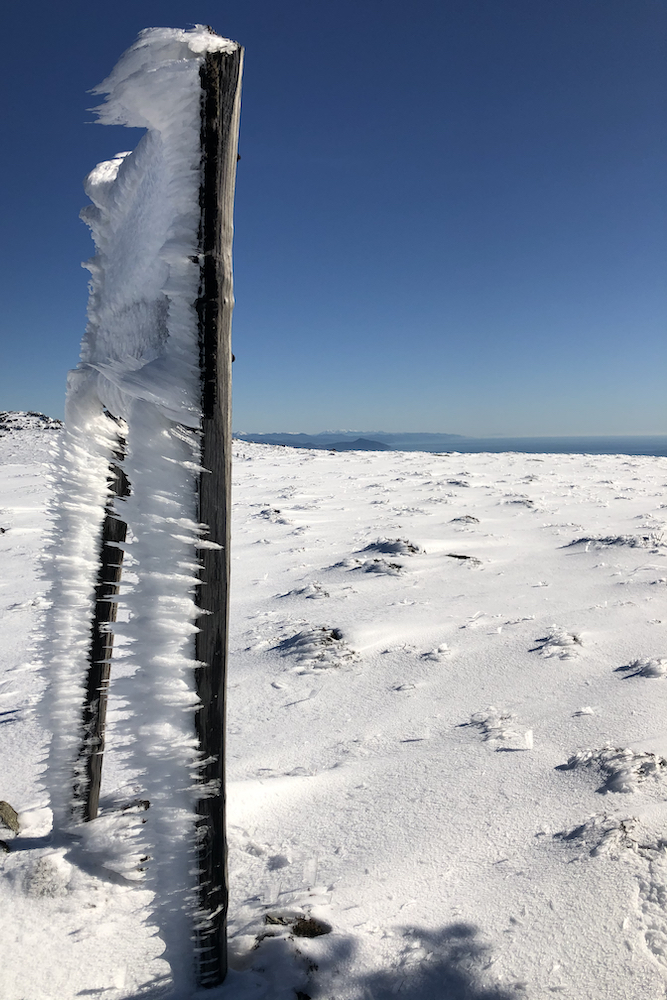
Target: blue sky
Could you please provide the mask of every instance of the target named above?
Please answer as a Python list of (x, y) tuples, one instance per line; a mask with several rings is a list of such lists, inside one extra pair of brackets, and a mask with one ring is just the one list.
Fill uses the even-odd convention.
[(85, 321), (88, 276), (79, 263), (92, 254), (92, 243), (77, 214), (85, 201), (81, 180), (96, 163), (136, 144), (138, 131), (92, 125), (90, 88), (100, 82), (143, 26), (207, 23), (246, 46), (235, 241), (234, 429), (249, 431), (308, 431), (343, 428), (513, 435), (667, 433), (666, 182), (667, 8), (663, 0), (342, 0), (231, 0), (224, 2), (117, 0), (112, 5), (70, 0), (65, 4), (14, 5), (4, 18), (3, 95), (0, 409), (35, 409), (62, 415), (66, 370), (76, 364)]

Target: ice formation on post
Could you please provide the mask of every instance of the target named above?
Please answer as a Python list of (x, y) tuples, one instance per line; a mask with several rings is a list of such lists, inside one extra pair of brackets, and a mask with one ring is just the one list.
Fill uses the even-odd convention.
[[(122, 439), (123, 469), (132, 489), (118, 513), (128, 525), (127, 557), (131, 563), (132, 584), (121, 585), (122, 622), (113, 627), (135, 672), (126, 682), (131, 719), (127, 723), (131, 767), (151, 808), (144, 822), (127, 831), (128, 819), (101, 818), (95, 838), (109, 828), (107, 849), (120, 854), (116, 866), (134, 872), (139, 856), (150, 856), (146, 878), (171, 915), (159, 920), (176, 981), (188, 973), (184, 943), (190, 939), (196, 892), (194, 822), (199, 755), (195, 732), (195, 589), (199, 581), (198, 549), (206, 528), (198, 523), (196, 477), (200, 471), (201, 383), (197, 299), (200, 291), (201, 69), (208, 52), (234, 52), (238, 45), (199, 25), (192, 30), (146, 29), (95, 92), (107, 96), (97, 112), (100, 122), (147, 129), (135, 149), (96, 166), (84, 183), (91, 202), (81, 213), (94, 238), (97, 253), (86, 265), (91, 273), (88, 322), (78, 367), (70, 373), (66, 404), (66, 426), (57, 475), (55, 530), (48, 571), (53, 577), (45, 663), (49, 685), (42, 710), (53, 736), (47, 776), (57, 828), (72, 827), (72, 780), (82, 740), (81, 724), (103, 521), (109, 497), (109, 464)], [(179, 951), (184, 954), (182, 971), (173, 965)]]

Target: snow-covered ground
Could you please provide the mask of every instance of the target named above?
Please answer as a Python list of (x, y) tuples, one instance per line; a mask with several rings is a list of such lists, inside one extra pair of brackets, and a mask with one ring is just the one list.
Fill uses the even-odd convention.
[[(574, 1000), (658, 1000), (667, 987), (667, 614), (667, 458), (504, 454), (333, 453), (237, 443), (235, 461), (232, 627), (229, 708), (230, 975), (224, 988), (201, 994), (226, 1000), (389, 1000), (498, 1000), (560, 996)], [(1, 1000), (64, 1000), (84, 996), (117, 998), (169, 996), (170, 964), (182, 957), (160, 937), (160, 915), (146, 886), (106, 868), (93, 848), (51, 837), (48, 803), (41, 781), (47, 739), (33, 710), (42, 690), (36, 638), (46, 601), (38, 561), (49, 536), (47, 457), (55, 431), (34, 425), (0, 436), (0, 756), (0, 797), (19, 810), (20, 835), (5, 830), (0, 888)], [(127, 707), (112, 697), (102, 815), (96, 823), (102, 843), (115, 794), (138, 778), (128, 739)]]

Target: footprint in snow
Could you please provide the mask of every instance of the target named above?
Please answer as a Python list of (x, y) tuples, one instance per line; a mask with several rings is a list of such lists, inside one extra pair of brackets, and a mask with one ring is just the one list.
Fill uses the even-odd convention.
[(67, 895), (68, 886), (73, 870), (72, 865), (59, 855), (48, 855), (36, 859), (29, 867), (25, 876), (25, 888), (30, 895), (41, 897), (55, 897)]
[[(666, 841), (641, 828), (639, 820), (633, 817), (621, 818), (602, 813), (590, 816), (584, 823), (572, 829), (558, 832), (553, 837), (565, 846), (587, 851), (591, 858), (607, 857), (616, 862), (629, 854), (633, 854), (640, 866), (637, 875), (638, 887), (638, 904), (636, 912), (648, 951), (661, 967), (667, 966), (667, 919), (665, 911), (665, 887), (667, 880)], [(629, 938), (626, 942), (629, 949), (633, 950), (633, 943)], [(624, 929), (628, 924), (627, 917), (623, 924)]]

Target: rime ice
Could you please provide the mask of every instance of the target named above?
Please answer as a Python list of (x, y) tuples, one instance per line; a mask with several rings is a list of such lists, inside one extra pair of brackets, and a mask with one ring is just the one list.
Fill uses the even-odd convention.
[(195, 902), (195, 787), (199, 757), (195, 735), (194, 635), (196, 631), (197, 546), (207, 543), (197, 519), (195, 476), (199, 469), (201, 397), (198, 319), (201, 158), (201, 67), (208, 51), (234, 51), (236, 44), (198, 26), (191, 30), (147, 29), (95, 92), (106, 97), (97, 111), (100, 122), (146, 129), (135, 148), (93, 168), (84, 185), (91, 203), (80, 213), (92, 232), (97, 253), (86, 265), (91, 274), (88, 322), (78, 367), (70, 374), (66, 402), (66, 427), (56, 472), (53, 538), (46, 570), (52, 580), (44, 659), (48, 689), (42, 712), (45, 727), (53, 733), (47, 778), (57, 829), (71, 828), (72, 776), (82, 738), (79, 720), (84, 695), (91, 624), (110, 461), (121, 460), (132, 494), (115, 508), (128, 527), (124, 578), (120, 596), (110, 694), (122, 705), (126, 722), (118, 728), (131, 763), (133, 795), (151, 802), (146, 816), (117, 811), (76, 832), (102, 865), (128, 876), (142, 877), (141, 858), (150, 858), (144, 883), (156, 892), (154, 916), (169, 949), (174, 982), (191, 982), (187, 957)]

